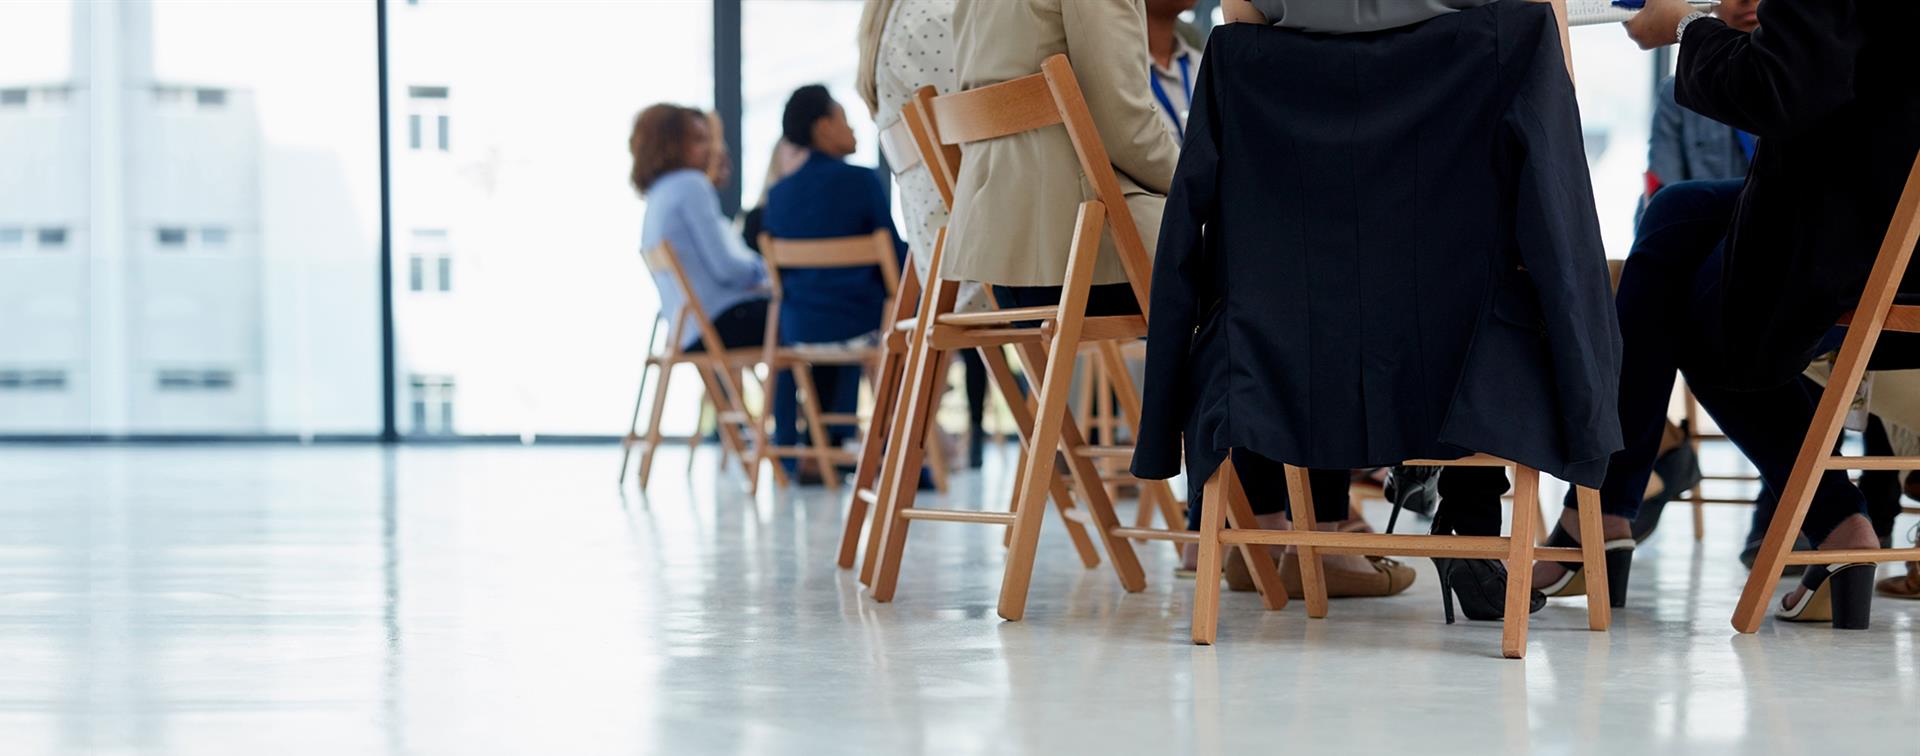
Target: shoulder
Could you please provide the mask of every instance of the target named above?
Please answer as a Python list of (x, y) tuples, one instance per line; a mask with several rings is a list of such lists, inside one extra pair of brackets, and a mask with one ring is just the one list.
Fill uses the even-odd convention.
[(702, 193), (703, 188), (710, 189), (711, 185), (703, 172), (688, 168), (674, 171), (658, 177), (646, 195), (649, 201), (677, 201), (683, 199), (697, 199)]

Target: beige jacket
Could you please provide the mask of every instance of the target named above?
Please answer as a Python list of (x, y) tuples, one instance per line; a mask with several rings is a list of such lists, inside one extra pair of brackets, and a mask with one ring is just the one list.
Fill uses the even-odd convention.
[[(1142, 0), (958, 0), (954, 18), (958, 83), (963, 90), (1037, 73), (1043, 60), (1057, 53), (1067, 53), (1149, 254), (1154, 251), (1165, 197), (1175, 169), (1179, 146), (1164, 126), (1151, 92)], [(941, 274), (948, 278), (1014, 286), (1057, 286), (1063, 284), (1077, 204), (1096, 197), (1081, 172), (1064, 128), (1058, 126), (965, 146)], [(1126, 280), (1110, 238), (1104, 238), (1094, 283), (1120, 283)]]

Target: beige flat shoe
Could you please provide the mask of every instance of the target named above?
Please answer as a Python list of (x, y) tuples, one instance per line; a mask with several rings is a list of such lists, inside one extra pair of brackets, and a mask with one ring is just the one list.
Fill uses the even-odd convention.
[[(1367, 560), (1371, 569), (1365, 572), (1331, 568), (1322, 570), (1328, 598), (1365, 597), (1382, 597), (1395, 595), (1405, 591), (1415, 581), (1416, 573), (1413, 569), (1390, 558), (1369, 556)], [(1288, 553), (1280, 564), (1280, 577), (1290, 596), (1304, 596), (1304, 591), (1298, 554)]]

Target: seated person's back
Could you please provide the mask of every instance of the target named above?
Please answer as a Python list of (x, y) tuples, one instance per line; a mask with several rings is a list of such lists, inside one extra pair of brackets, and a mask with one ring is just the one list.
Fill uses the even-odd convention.
[[(857, 147), (843, 108), (832, 100), (825, 89), (814, 84), (796, 91), (789, 103), (783, 130), (788, 141), (809, 150), (804, 164), (769, 190), (764, 217), (765, 231), (776, 238), (795, 239), (827, 238), (867, 235), (878, 229), (894, 230), (885, 190), (876, 171), (843, 162)], [(853, 268), (781, 269), (784, 296), (781, 317), (781, 340), (785, 343), (815, 343), (844, 341), (879, 329), (888, 294), (878, 266)], [(905, 248), (896, 235), (896, 248), (903, 257)]]

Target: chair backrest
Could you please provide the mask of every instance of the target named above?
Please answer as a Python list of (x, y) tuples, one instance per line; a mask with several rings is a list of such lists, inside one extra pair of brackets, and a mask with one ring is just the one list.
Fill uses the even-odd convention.
[[(952, 147), (1062, 125), (1066, 130), (1083, 174), (1092, 186), (1096, 197), (1105, 207), (1106, 225), (1143, 315), (1148, 312), (1152, 266), (1110, 160), (1066, 54), (1056, 54), (1044, 60), (1039, 73), (961, 92), (927, 98), (916, 96), (916, 103), (923, 103), (927, 134), (942, 147)], [(922, 154), (932, 168), (938, 165), (936, 184), (957, 177), (957, 151), (923, 149)], [(942, 195), (950, 196), (950, 187)]]
[(662, 241), (659, 245), (642, 251), (643, 262), (657, 281), (659, 276), (666, 275), (678, 289), (684, 303), (674, 317), (672, 328), (670, 350), (679, 351), (680, 334), (686, 322), (690, 320), (696, 324), (707, 352), (717, 357), (725, 351), (726, 347), (711, 319), (698, 297), (675, 251), (670, 243)]
[(865, 235), (817, 239), (782, 239), (764, 232), (760, 238), (760, 248), (767, 267), (773, 296), (767, 327), (765, 344), (771, 350), (777, 343), (779, 305), (784, 297), (780, 270), (848, 268), (872, 266), (879, 267), (890, 299), (899, 287), (899, 270), (892, 233), (883, 227)]

